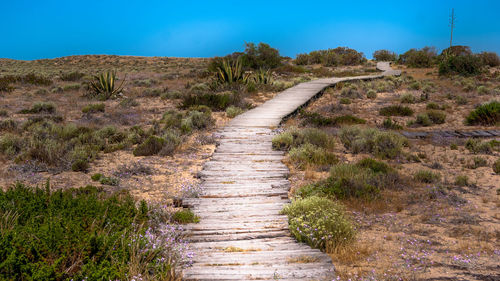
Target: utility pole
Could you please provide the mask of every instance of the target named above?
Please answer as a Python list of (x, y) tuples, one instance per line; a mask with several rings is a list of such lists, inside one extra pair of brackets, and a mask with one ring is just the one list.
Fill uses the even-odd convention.
[(452, 47), (453, 34), (453, 30), (455, 26), (455, 20), (456, 18), (454, 14), (454, 8), (452, 8), (452, 12), (450, 18), (451, 35), (450, 40), (450, 47)]

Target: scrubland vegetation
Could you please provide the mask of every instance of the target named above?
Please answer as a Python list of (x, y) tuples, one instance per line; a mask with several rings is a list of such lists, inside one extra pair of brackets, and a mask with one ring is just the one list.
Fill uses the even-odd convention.
[[(341, 280), (412, 280), (456, 276), (485, 280), (493, 276), (499, 277), (494, 268), (498, 253), (498, 184), (499, 158), (498, 138), (479, 138), (431, 137), (422, 140), (404, 137), (406, 132), (428, 132), (444, 130), (498, 130), (498, 95), (500, 91), (500, 71), (496, 62), (498, 55), (490, 53), (473, 54), (468, 47), (455, 46), (439, 53), (433, 48), (413, 49), (399, 56), (387, 49), (374, 52), (375, 61), (394, 61), (393, 66), (403, 70), (402, 76), (362, 82), (342, 82), (325, 91), (323, 95), (289, 119), (273, 139), (273, 148), (288, 151), (286, 162), (291, 169), (292, 203), (282, 211), (289, 216), (290, 228), (296, 239), (327, 252), (332, 256)], [(320, 55), (327, 56), (328, 51), (297, 56), (297, 64), (325, 64)]]
[[(244, 51), (209, 59), (143, 58), (108, 56), (79, 56), (29, 62), (1, 59), (0, 64), (0, 193), (0, 229), (2, 236), (0, 251), (0, 274), (2, 279), (49, 280), (84, 279), (129, 280), (136, 277), (146, 280), (171, 280), (179, 277), (178, 270), (190, 264), (191, 256), (179, 225), (200, 220), (190, 210), (176, 207), (174, 198), (200, 195), (196, 174), (215, 148), (214, 130), (238, 115), (272, 98), (274, 94), (299, 83), (322, 77), (367, 75), (375, 72), (374, 63), (355, 50), (343, 47), (300, 54), (294, 59), (282, 57), (278, 50), (264, 43), (248, 43)], [(392, 61), (404, 74), (377, 80), (339, 83), (288, 120), (273, 139), (273, 148), (287, 152), (286, 162), (291, 169), (292, 203), (282, 211), (289, 216), (290, 230), (297, 239), (331, 254), (341, 279), (364, 280), (439, 278), (447, 275), (484, 278), (497, 275), (494, 262), (498, 257), (498, 225), (500, 150), (498, 139), (407, 138), (402, 133), (441, 130), (497, 130), (500, 122), (500, 61), (495, 53), (484, 52), (474, 55), (467, 46), (455, 46), (438, 53), (435, 48), (412, 49), (399, 55), (389, 50), (378, 50), (372, 55), (376, 61)]]

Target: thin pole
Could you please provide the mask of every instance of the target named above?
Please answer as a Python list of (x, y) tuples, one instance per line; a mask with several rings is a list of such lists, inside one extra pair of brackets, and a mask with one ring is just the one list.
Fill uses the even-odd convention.
[(450, 43), (450, 47), (452, 47), (453, 33), (455, 19), (456, 19), (454, 15), (454, 8), (452, 8), (452, 13), (450, 17), (450, 22), (451, 32)]

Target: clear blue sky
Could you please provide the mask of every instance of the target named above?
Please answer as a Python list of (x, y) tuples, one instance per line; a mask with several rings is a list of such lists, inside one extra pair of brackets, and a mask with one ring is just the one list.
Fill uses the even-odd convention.
[(118, 0), (54, 0), (34, 1), (18, 0), (12, 1), (2, 0), (0, 22), (0, 58), (30, 59), (49, 58), (82, 54), (107, 54), (149, 56), (208, 57), (244, 50), (244, 42), (266, 42), (280, 50), (281, 54), (293, 57), (297, 54), (314, 50), (346, 46), (362, 51), (369, 58), (374, 50), (385, 48), (401, 53), (413, 47), (435, 46), (440, 50), (449, 45), (449, 31), (448, 18), (452, 7), (455, 8), (457, 19), (453, 44), (468, 45), (476, 52), (485, 50), (500, 53), (500, 0), (453, 1), (429, 0), (395, 1), (344, 1), (259, 1), (222, 1), (214, 0), (196, 1), (144, 0), (140, 1)]

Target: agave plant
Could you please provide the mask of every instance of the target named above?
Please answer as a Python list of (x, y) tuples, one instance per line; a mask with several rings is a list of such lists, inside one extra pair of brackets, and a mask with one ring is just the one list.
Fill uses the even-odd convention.
[(237, 82), (241, 82), (246, 83), (248, 79), (248, 75), (246, 75), (242, 68), (241, 58), (239, 57), (236, 61), (231, 63), (226, 59), (222, 62), (222, 66), (217, 68), (216, 78), (217, 82), (224, 84), (231, 84)]
[(116, 72), (112, 71), (106, 71), (94, 77), (93, 81), (90, 82), (89, 89), (92, 95), (100, 98), (106, 100), (118, 94), (123, 90), (123, 86), (125, 79), (122, 82), (117, 88), (116, 85)]
[(266, 70), (261, 68), (255, 72), (253, 76), (253, 78), (256, 84), (272, 84), (272, 74), (270, 70)]

